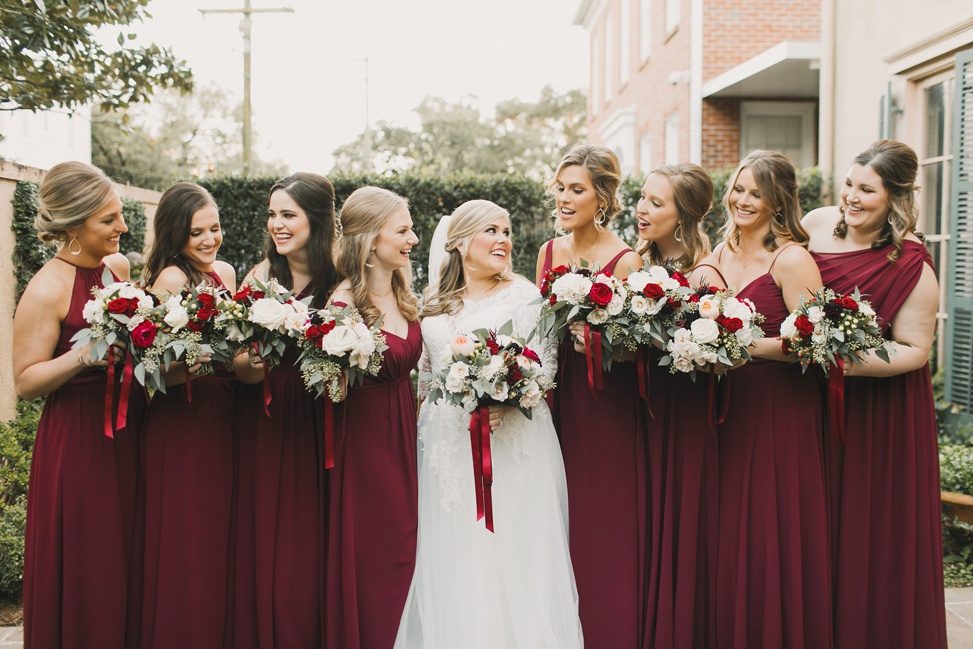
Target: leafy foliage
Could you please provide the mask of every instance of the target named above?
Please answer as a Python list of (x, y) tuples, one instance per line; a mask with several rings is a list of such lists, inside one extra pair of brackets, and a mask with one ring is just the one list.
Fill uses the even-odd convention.
[[(944, 508), (943, 518), (944, 579), (947, 587), (962, 587), (973, 586), (973, 526), (952, 517)], [(945, 491), (973, 495), (973, 447), (961, 444), (941, 444), (939, 455), (941, 488)]]
[(33, 445), (44, 400), (40, 398), (32, 401), (18, 401), (16, 418), (7, 422), (0, 422), (0, 600), (17, 600), (21, 593), (24, 557), (24, 540), (26, 517), (26, 497)]
[(26, 495), (19, 495), (15, 501), (0, 510), (0, 599), (10, 601), (19, 601), (22, 594), (24, 559), (24, 548), (26, 517)]
[(187, 92), (192, 89), (192, 75), (185, 62), (175, 58), (171, 51), (152, 44), (146, 47), (125, 47), (125, 43), (136, 38), (134, 33), (118, 32), (118, 49), (109, 51), (100, 44), (97, 32), (116, 26), (123, 28), (149, 17), (145, 9), (150, 0), (0, 0), (0, 104), (9, 106), (5, 110), (18, 109), (43, 110), (58, 106), (71, 108), (90, 102), (97, 102), (105, 109), (118, 109), (147, 99), (157, 87), (174, 87)]

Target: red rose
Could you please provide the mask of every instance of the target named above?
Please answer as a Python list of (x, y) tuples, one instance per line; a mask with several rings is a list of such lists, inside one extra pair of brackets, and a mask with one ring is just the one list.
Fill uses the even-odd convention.
[(716, 294), (721, 290), (715, 286), (710, 286), (705, 289), (700, 289), (706, 291), (706, 294), (712, 294), (714, 295)]
[(509, 369), (506, 379), (508, 386), (513, 386), (524, 377), (518, 366), (512, 365)]
[(671, 274), (671, 278), (676, 280), (682, 287), (689, 287), (690, 285), (688, 279), (680, 272), (676, 271)]
[(546, 298), (550, 296), (551, 287), (552, 283), (547, 277), (545, 277), (540, 288), (540, 292), (542, 296)]
[(492, 355), (498, 354), (500, 350), (498, 343), (492, 337), (486, 338), (486, 345)]
[(844, 297), (841, 299), (841, 303), (844, 308), (851, 310), (857, 310), (858, 306), (857, 302), (851, 297)]
[(108, 312), (115, 314), (125, 314), (129, 307), (129, 301), (125, 298), (116, 298), (107, 303), (106, 308)]
[(739, 331), (743, 327), (743, 323), (741, 319), (737, 318), (724, 318), (721, 324), (728, 331), (732, 333)]
[(245, 299), (251, 295), (252, 289), (249, 284), (243, 287), (233, 296), (233, 300), (239, 302)]
[(151, 322), (147, 320), (143, 320), (131, 333), (132, 341), (135, 346), (141, 348), (146, 348), (152, 345), (157, 334), (156, 326)]
[(204, 307), (211, 308), (215, 307), (215, 299), (213, 295), (206, 293), (200, 293), (198, 296), (198, 300)]
[(250, 298), (254, 301), (261, 299), (263, 299), (266, 295), (267, 294), (263, 291), (252, 291), (250, 294)]
[(525, 357), (535, 362), (540, 362), (538, 355), (534, 351), (529, 348), (525, 347), (522, 352)]
[(681, 300), (679, 300), (674, 298), (670, 298), (666, 301), (668, 305), (674, 308), (679, 308), (682, 304)]
[(613, 297), (613, 291), (608, 285), (600, 282), (593, 283), (588, 296), (594, 304), (600, 307), (605, 307), (610, 303)]
[(665, 293), (661, 286), (653, 283), (648, 283), (645, 287), (643, 291), (646, 297), (653, 299), (659, 299), (663, 297)]
[(205, 323), (198, 320), (191, 320), (185, 327), (191, 332), (198, 333), (202, 331)]
[(208, 307), (201, 307), (197, 312), (195, 317), (199, 320), (204, 322), (207, 321), (214, 316), (217, 312), (216, 308)]
[(549, 272), (552, 276), (554, 280), (555, 279), (560, 276), (566, 274), (569, 270), (568, 266), (563, 264), (550, 270)]
[(687, 300), (693, 303), (698, 303), (700, 299), (700, 298), (699, 294), (697, 294), (693, 293)]
[(795, 326), (803, 336), (810, 336), (814, 331), (814, 324), (804, 315), (796, 317)]

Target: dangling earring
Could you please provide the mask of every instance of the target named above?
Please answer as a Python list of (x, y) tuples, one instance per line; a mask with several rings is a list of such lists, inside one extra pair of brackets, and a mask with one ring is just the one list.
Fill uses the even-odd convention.
[(604, 207), (598, 209), (598, 211), (594, 220), (595, 224), (602, 227), (607, 219), (607, 215)]
[[(366, 268), (373, 268), (375, 264), (370, 264), (366, 261), (364, 264)], [(368, 257), (370, 257), (375, 253), (374, 249), (372, 249), (369, 253)]]
[(681, 224), (679, 224), (676, 229), (674, 236), (675, 241), (682, 243), (682, 239), (677, 235), (682, 233), (681, 232)]
[[(80, 255), (82, 251), (82, 247), (80, 243), (77, 239), (77, 237), (73, 237), (69, 243), (67, 247), (68, 251), (71, 255), (76, 256)], [(77, 243), (77, 250), (73, 250), (71, 246)]]
[(890, 211), (887, 221), (889, 225), (894, 227), (894, 224), (892, 220), (892, 214)]
[(779, 225), (783, 225), (783, 216), (782, 214), (779, 210), (774, 216), (776, 221)]

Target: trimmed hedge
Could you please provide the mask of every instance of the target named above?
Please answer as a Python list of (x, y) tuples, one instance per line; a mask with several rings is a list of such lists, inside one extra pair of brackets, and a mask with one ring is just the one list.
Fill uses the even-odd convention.
[[(15, 247), (13, 255), (14, 271), (17, 284), (16, 289), (16, 296), (18, 300), (32, 277), (40, 268), (56, 254), (57, 246), (40, 241), (34, 228), (34, 222), (38, 209), (38, 183), (23, 181), (16, 183), (14, 191), (12, 229), (15, 234)], [(120, 237), (120, 251), (126, 254), (130, 252), (141, 253), (144, 246), (146, 225), (146, 217), (144, 206), (136, 199), (122, 198), (122, 213), (129, 230)]]

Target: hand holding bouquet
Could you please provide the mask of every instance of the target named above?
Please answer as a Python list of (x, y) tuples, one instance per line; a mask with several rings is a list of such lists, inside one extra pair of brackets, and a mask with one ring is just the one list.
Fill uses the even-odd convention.
[(670, 272), (662, 266), (654, 265), (648, 268), (631, 273), (625, 282), (630, 292), (623, 313), (627, 320), (630, 349), (654, 343), (663, 348), (670, 339), (670, 331), (690, 305), (690, 300), (693, 293), (685, 276), (678, 272)]

